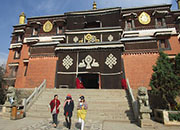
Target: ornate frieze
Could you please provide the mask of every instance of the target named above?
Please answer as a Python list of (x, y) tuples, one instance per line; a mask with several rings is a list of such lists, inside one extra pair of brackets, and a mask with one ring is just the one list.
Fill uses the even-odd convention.
[(112, 39), (114, 39), (112, 35), (110, 35), (109, 34), (108, 39), (110, 42), (114, 40)]
[(73, 39), (74, 42), (77, 43), (79, 39), (76, 35)]
[(85, 57), (86, 58), (81, 61), (83, 62), (80, 62), (78, 66), (79, 68), (83, 68), (86, 67), (86, 69), (91, 69), (93, 67), (99, 67), (99, 63), (95, 61), (97, 60), (91, 57), (93, 56), (88, 55)]
[(105, 63), (110, 69), (114, 68), (112, 67), (117, 64), (117, 59), (113, 54), (109, 54), (107, 58), (106, 59)]
[(93, 43), (101, 41), (95, 37), (97, 36), (95, 36), (95, 35), (88, 34), (86, 35), (85, 36), (85, 40), (89, 43)]
[(68, 70), (73, 64), (73, 59), (68, 55), (63, 59), (63, 63), (62, 63), (64, 67)]

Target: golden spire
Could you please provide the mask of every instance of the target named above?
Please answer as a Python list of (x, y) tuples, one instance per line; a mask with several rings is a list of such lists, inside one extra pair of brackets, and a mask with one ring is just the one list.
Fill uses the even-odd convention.
[(93, 10), (97, 9), (97, 6), (95, 0), (93, 3)]
[(179, 10), (180, 8), (180, 0), (177, 0), (178, 8)]
[(19, 17), (19, 24), (25, 24), (25, 21), (26, 17), (24, 13), (25, 12), (22, 12)]

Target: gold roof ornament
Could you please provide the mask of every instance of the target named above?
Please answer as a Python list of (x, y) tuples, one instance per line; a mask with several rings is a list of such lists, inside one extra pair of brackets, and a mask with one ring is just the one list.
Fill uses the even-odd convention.
[(97, 9), (97, 5), (95, 1), (93, 3), (93, 10)]
[(177, 1), (178, 9), (180, 9), (180, 0), (175, 0)]
[(25, 21), (26, 17), (24, 13), (25, 12), (22, 12), (19, 17), (19, 24), (25, 24)]

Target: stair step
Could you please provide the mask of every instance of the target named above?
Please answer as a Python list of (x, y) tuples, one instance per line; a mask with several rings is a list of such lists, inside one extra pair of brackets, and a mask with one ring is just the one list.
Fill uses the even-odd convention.
[[(130, 114), (118, 114), (120, 113), (116, 114), (118, 113), (113, 114), (112, 116), (112, 113), (108, 114), (106, 113), (102, 114), (98, 114), (97, 112), (96, 116), (95, 116), (90, 113), (88, 115), (88, 112), (86, 117), (87, 121), (88, 119), (92, 120), (93, 119), (103, 120), (106, 119), (104, 120), (117, 119), (129, 119), (129, 118), (133, 119), (133, 115), (129, 113)], [(26, 113), (27, 116), (38, 117), (47, 118), (51, 117), (51, 114), (49, 113), (36, 113), (38, 112), (31, 113), (33, 112), (29, 113), (30, 112)], [(61, 113), (57, 116), (60, 118), (64, 118), (64, 117), (63, 113)], [(73, 113), (73, 118), (77, 118), (77, 114), (75, 113)], [(110, 114), (111, 114), (111, 116), (109, 116)]]
[(87, 117), (88, 120), (102, 120), (100, 121), (107, 120), (125, 120), (130, 121), (128, 120), (133, 120), (133, 114), (129, 105), (127, 97), (128, 96), (124, 90), (114, 89), (100, 89), (102, 90), (94, 89), (45, 89), (43, 92), (34, 103), (26, 114), (27, 116), (45, 118), (51, 118), (51, 115), (48, 109), (49, 102), (51, 101), (55, 94), (59, 94), (59, 99), (61, 102), (59, 118), (63, 120), (64, 120), (63, 109), (63, 104), (66, 96), (69, 92), (72, 96), (74, 101), (75, 107), (73, 114), (73, 120), (77, 120), (77, 110), (76, 110), (78, 102), (79, 95), (83, 94), (88, 104), (88, 108)]

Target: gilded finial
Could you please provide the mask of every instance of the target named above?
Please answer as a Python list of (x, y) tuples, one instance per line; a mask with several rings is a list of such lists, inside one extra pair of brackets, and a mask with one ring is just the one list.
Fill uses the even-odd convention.
[(180, 0), (177, 0), (178, 9), (180, 9)]
[(93, 8), (94, 10), (97, 9), (97, 5), (95, 1), (93, 3)]
[(24, 13), (25, 12), (22, 12), (19, 17), (19, 24), (25, 24), (25, 21), (26, 17)]

